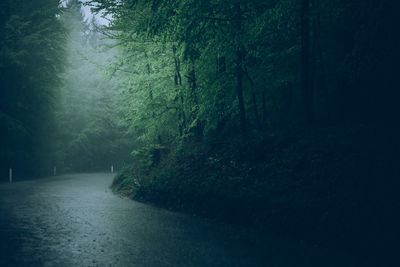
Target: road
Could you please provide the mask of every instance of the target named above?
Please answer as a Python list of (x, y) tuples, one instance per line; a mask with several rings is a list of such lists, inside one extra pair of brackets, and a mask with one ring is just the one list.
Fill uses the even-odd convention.
[(284, 241), (275, 237), (247, 230), (161, 209), (145, 204), (122, 198), (112, 193), (109, 187), (113, 176), (109, 174), (74, 174), (27, 181), (16, 182), (12, 184), (0, 184), (0, 266), (292, 266), (304, 266), (302, 257), (294, 242)]

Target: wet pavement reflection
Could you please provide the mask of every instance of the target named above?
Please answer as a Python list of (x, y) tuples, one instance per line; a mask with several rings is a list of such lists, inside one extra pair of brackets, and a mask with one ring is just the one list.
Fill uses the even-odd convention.
[(296, 253), (297, 249), (293, 243), (270, 236), (169, 211), (119, 197), (113, 194), (108, 187), (113, 179), (111, 174), (75, 174), (20, 182), (10, 184), (0, 184), (0, 266), (304, 266), (301, 257)]

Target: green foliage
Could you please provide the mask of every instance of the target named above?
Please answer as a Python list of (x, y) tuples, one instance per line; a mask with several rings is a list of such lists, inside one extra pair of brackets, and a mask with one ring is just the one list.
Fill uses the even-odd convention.
[[(237, 11), (238, 1), (208, 1), (199, 3), (195, 1), (118, 1), (92, 1), (94, 11), (103, 11), (114, 18), (106, 29), (110, 37), (115, 40), (122, 51), (118, 61), (111, 67), (124, 90), (124, 108), (123, 118), (129, 127), (129, 133), (137, 137), (137, 141), (143, 145), (154, 144), (164, 144), (169, 145), (187, 137), (200, 138), (205, 134), (225, 133), (238, 130), (240, 114), (247, 110), (249, 121), (252, 129), (261, 129), (270, 124), (277, 115), (267, 119), (265, 114), (282, 113), (296, 114), (297, 110), (289, 102), (291, 86), (300, 79), (296, 73), (299, 44), (296, 35), (299, 29), (293, 13), (297, 12), (297, 5), (287, 1), (249, 1), (241, 3)], [(245, 111), (238, 110), (237, 80), (237, 51), (240, 47), (244, 63), (240, 68), (243, 77)]]
[(54, 107), (54, 99), (58, 92), (58, 88), (61, 83), (60, 74), (64, 68), (64, 62), (65, 56), (63, 44), (65, 37), (65, 30), (59, 18), (60, 11), (58, 1), (51, 0), (29, 1), (17, 0), (19, 1), (2, 1), (0, 15), (0, 119), (1, 141), (0, 168), (3, 175), (10, 166), (14, 168), (16, 176), (50, 173), (51, 169), (51, 160), (54, 154), (42, 152), (49, 150), (51, 145), (47, 142), (53, 138), (54, 118), (52, 114)]
[[(374, 26), (370, 23), (393, 4), (386, 1), (376, 9), (370, 9), (366, 3), (361, 4), (356, 1), (311, 1), (309, 22), (310, 30), (305, 36), (301, 35), (301, 3), (289, 0), (271, 1), (113, 1), (96, 1), (94, 10), (102, 10), (114, 17), (106, 30), (123, 50), (116, 65), (123, 72), (119, 79), (125, 89), (126, 110), (123, 116), (130, 128), (130, 132), (143, 144), (160, 143), (170, 144), (188, 135), (200, 137), (209, 134), (226, 134), (239, 129), (239, 117), (243, 116), (252, 131), (263, 131), (303, 122), (304, 114), (304, 105), (308, 105), (317, 122), (332, 122), (343, 119), (343, 113), (353, 114), (345, 119), (354, 120), (354, 114), (367, 116), (367, 106), (373, 104), (368, 99), (373, 93), (374, 87), (368, 84), (375, 65), (391, 71), (378, 62), (379, 55), (390, 65), (384, 53), (378, 50), (387, 51), (386, 47), (374, 42), (369, 48), (366, 41), (379, 39), (379, 31), (388, 33), (392, 27), (392, 15)], [(301, 90), (301, 68), (309, 68), (310, 94), (306, 98)], [(240, 75), (243, 89), (244, 110), (240, 109), (240, 94), (237, 90)], [(310, 58), (308, 67), (301, 66), (301, 55), (307, 49)], [(310, 39), (310, 46), (303, 49), (300, 41), (307, 35)], [(363, 83), (368, 89), (362, 93), (357, 89), (357, 83)], [(351, 15), (352, 7), (359, 5), (356, 18)], [(243, 58), (240, 66), (237, 58), (238, 50)], [(359, 96), (366, 102), (355, 105)], [(361, 64), (361, 58), (371, 61)], [(387, 77), (383, 70), (379, 75)], [(371, 48), (375, 53), (367, 53)]]
[[(134, 139), (133, 167), (115, 180), (114, 186), (135, 198), (186, 211), (204, 213), (234, 221), (247, 220), (254, 215), (254, 224), (292, 234), (304, 233), (300, 239), (341, 232), (333, 230), (336, 226), (327, 222), (330, 210), (339, 219), (342, 210), (351, 213), (345, 202), (360, 203), (365, 194), (353, 194), (353, 186), (368, 180), (380, 180), (381, 174), (373, 175), (360, 166), (369, 166), (370, 150), (360, 157), (360, 150), (373, 142), (371, 138), (358, 148), (354, 147), (358, 136), (349, 132), (338, 134), (365, 123), (393, 125), (399, 115), (399, 95), (396, 71), (399, 53), (396, 29), (398, 2), (386, 0), (375, 3), (357, 0), (261, 1), (220, 0), (198, 1), (187, 0), (121, 1), (99, 0), (93, 2), (95, 11), (103, 11), (113, 18), (105, 31), (121, 50), (110, 71), (124, 90), (120, 117)], [(154, 163), (154, 145), (164, 146), (170, 149), (158, 164)], [(344, 147), (338, 140), (347, 140)], [(241, 211), (241, 218), (237, 218), (237, 210)], [(371, 189), (377, 183), (371, 182)], [(348, 216), (350, 222), (355, 217)]]
[(159, 152), (165, 150), (166, 148), (167, 147), (156, 144), (157, 145), (146, 146), (142, 147), (139, 149), (133, 150), (131, 153), (132, 158), (133, 156), (134, 161), (138, 163), (138, 167), (147, 168), (152, 167), (157, 164), (160, 160), (157, 156), (160, 157)]

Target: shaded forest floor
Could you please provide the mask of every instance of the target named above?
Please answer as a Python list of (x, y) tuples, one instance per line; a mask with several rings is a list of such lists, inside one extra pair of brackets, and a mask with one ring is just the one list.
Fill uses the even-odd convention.
[(268, 134), (248, 139), (252, 141), (243, 142), (239, 138), (209, 139), (199, 142), (187, 141), (175, 148), (161, 159), (157, 166), (148, 166), (138, 163), (118, 174), (113, 183), (114, 190), (121, 194), (136, 200), (150, 202), (162, 207), (259, 229), (296, 239), (316, 247), (338, 252), (355, 260), (350, 266), (386, 266), (393, 260), (389, 257), (396, 249), (399, 220), (397, 213), (400, 209), (399, 184), (400, 171), (398, 131), (377, 126), (356, 125), (342, 126), (332, 127), (319, 127)]

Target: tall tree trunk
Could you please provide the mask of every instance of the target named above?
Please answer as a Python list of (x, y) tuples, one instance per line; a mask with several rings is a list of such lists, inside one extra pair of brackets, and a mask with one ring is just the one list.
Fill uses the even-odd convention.
[[(182, 88), (178, 88), (178, 96), (180, 100), (180, 108), (178, 112), (179, 129), (179, 133), (181, 137), (186, 126), (186, 115), (184, 109), (184, 96), (182, 90)], [(176, 53), (177, 51), (176, 45), (172, 47), (173, 52), (175, 67), (175, 76), (174, 78), (176, 87), (177, 86), (182, 87), (182, 80), (180, 72), (180, 60)]]
[(259, 117), (257, 101), (256, 94), (253, 89), (252, 94), (252, 98), (254, 114), (256, 123), (258, 128), (260, 129), (261, 127), (261, 125)]
[(254, 82), (249, 73), (247, 68), (245, 64), (244, 63), (244, 68), (246, 76), (248, 79), (250, 83), (251, 89), (252, 98), (253, 108), (255, 119), (256, 124), (258, 129), (261, 129), (261, 123), (259, 115), (258, 108), (257, 99), (255, 89)]
[(301, 83), (303, 103), (306, 120), (309, 124), (313, 122), (313, 97), (312, 88), (310, 82), (310, 74), (309, 70), (310, 66), (309, 58), (310, 46), (310, 16), (309, 12), (310, 8), (310, 0), (302, 0), (301, 13), (301, 64), (302, 68), (301, 73)]
[(173, 51), (175, 67), (175, 84), (181, 86), (182, 84), (182, 80), (180, 72), (180, 60), (178, 56), (176, 54), (177, 50), (176, 46), (173, 46)]
[(216, 62), (217, 66), (216, 75), (217, 79), (222, 74), (226, 72), (226, 60), (225, 56), (220, 56), (218, 52), (218, 54), (216, 58)]
[(186, 121), (186, 115), (184, 109), (184, 97), (182, 92), (180, 92), (181, 107), (182, 119), (182, 128), (185, 129), (186, 127), (187, 122)]
[[(147, 62), (146, 65), (147, 74), (150, 78), (151, 75), (151, 68), (150, 61), (149, 61), (147, 52), (145, 49), (144, 54), (145, 57)], [(150, 80), (149, 78), (149, 80), (147, 86), (149, 91), (149, 95), (150, 103), (153, 104), (153, 95), (152, 86)], [(162, 143), (162, 139), (160, 135), (158, 135), (157, 140), (158, 144), (160, 144)], [(155, 112), (153, 110), (152, 112), (152, 116), (153, 120), (157, 121), (156, 118)], [(158, 129), (158, 126), (157, 127)]]
[[(191, 112), (190, 112), (188, 120), (190, 120), (189, 124), (190, 124), (197, 119), (199, 110), (198, 103), (197, 94), (196, 89), (197, 91), (197, 80), (195, 66), (194, 62), (192, 60), (192, 67), (190, 71), (187, 76), (190, 89), (191, 103), (193, 105), (191, 108)], [(196, 138), (202, 138), (203, 133), (203, 129), (202, 124), (200, 120), (197, 120), (195, 125), (191, 130)]]
[(190, 86), (192, 99), (194, 104), (198, 104), (196, 88), (197, 90), (197, 84), (196, 75), (195, 66), (193, 62), (192, 64), (192, 68), (190, 72), (189, 73), (188, 78), (188, 82)]

